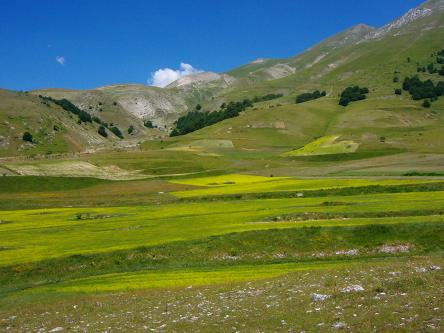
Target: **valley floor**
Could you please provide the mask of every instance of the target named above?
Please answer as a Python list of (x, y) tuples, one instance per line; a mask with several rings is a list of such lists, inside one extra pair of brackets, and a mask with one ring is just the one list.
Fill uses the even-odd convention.
[[(356, 178), (315, 178), (269, 177), (240, 174), (227, 174), (214, 176), (191, 176), (179, 178), (115, 181), (90, 178), (22, 177), (0, 177), (1, 196), (10, 199), (3, 202), (0, 223), (0, 330), (8, 332), (113, 332), (122, 331), (185, 332), (257, 332), (344, 331), (373, 332), (442, 331), (444, 318), (443, 297), (444, 181), (438, 177)], [(111, 201), (104, 205), (94, 203), (98, 198)]]

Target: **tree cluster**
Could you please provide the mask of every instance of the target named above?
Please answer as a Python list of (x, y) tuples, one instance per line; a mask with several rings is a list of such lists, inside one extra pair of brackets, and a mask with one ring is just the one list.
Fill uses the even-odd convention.
[(78, 116), (80, 122), (87, 122), (92, 123), (92, 119), (91, 115), (87, 112), (80, 109), (72, 103), (69, 100), (65, 99), (58, 100), (48, 96), (42, 96), (40, 95), (38, 96), (44, 100), (52, 102), (57, 105), (59, 106), (66, 111), (76, 115)]
[(176, 121), (176, 128), (171, 132), (170, 136), (177, 136), (186, 134), (211, 125), (226, 119), (237, 117), (239, 113), (243, 111), (247, 108), (253, 106), (253, 101), (246, 99), (241, 102), (231, 102), (220, 107), (222, 108), (218, 111), (210, 112), (206, 112), (192, 111), (181, 117)]
[(419, 100), (428, 98), (429, 99), (436, 100), (439, 96), (443, 96), (444, 92), (444, 82), (440, 81), (435, 85), (430, 79), (423, 81), (416, 75), (405, 78), (403, 84), (403, 90), (408, 91), (411, 95), (414, 100)]
[(271, 93), (263, 96), (255, 96), (252, 100), (253, 104), (254, 103), (260, 102), (267, 101), (279, 98), (283, 96), (283, 94), (277, 93), (279, 94), (275, 94)]
[(348, 87), (341, 93), (340, 98), (339, 105), (344, 106), (344, 107), (348, 105), (352, 102), (366, 99), (366, 94), (370, 93), (369, 92), (369, 89), (365, 87), (361, 89), (358, 85), (353, 87)]
[(79, 122), (87, 122), (91, 123), (94, 122), (100, 125), (98, 132), (101, 136), (105, 137), (109, 136), (105, 129), (108, 129), (119, 138), (123, 139), (123, 135), (119, 128), (111, 124), (112, 127), (110, 128), (108, 123), (105, 122), (96, 116), (92, 116), (87, 112), (80, 109), (67, 99), (62, 99), (58, 100), (53, 98), (49, 96), (45, 96), (39, 95), (40, 98), (47, 102), (51, 102), (59, 106), (66, 111), (71, 113), (77, 115), (79, 119)]
[(326, 92), (325, 91), (319, 92), (321, 91), (317, 90), (311, 93), (305, 93), (301, 94), (296, 97), (296, 103), (298, 104), (306, 102), (312, 100), (318, 99), (318, 98), (326, 96)]

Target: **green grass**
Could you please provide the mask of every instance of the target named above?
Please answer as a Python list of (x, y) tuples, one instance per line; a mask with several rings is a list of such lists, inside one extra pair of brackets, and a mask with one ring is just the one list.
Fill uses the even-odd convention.
[(243, 175), (225, 175), (220, 176), (200, 178), (196, 178), (189, 180), (174, 180), (170, 182), (175, 183), (193, 185), (207, 186), (208, 188), (192, 190), (173, 192), (174, 195), (180, 198), (229, 195), (252, 193), (284, 192), (285, 191), (301, 191), (328, 189), (352, 187), (379, 186), (386, 186), (433, 183), (433, 180), (401, 179), (348, 179), (329, 178), (311, 179), (299, 179), (279, 177), (259, 177)]
[[(17, 330), (23, 328), (34, 331), (44, 328), (50, 330), (56, 327), (62, 327), (68, 330), (82, 329), (94, 331), (104, 331), (109, 327), (123, 331), (166, 329), (172, 331), (259, 330), (286, 332), (290, 329), (298, 331), (321, 327), (328, 329), (341, 320), (350, 330), (363, 332), (372, 331), (420, 331), (428, 325), (440, 327), (441, 307), (439, 302), (442, 291), (442, 274), (438, 271), (423, 274), (415, 272), (415, 267), (427, 267), (432, 264), (442, 265), (442, 259), (431, 257), (367, 262), (363, 265), (325, 265), (320, 269), (301, 270), (277, 277), (200, 286), (192, 285), (182, 287), (124, 291), (113, 293), (97, 294), (93, 293), (81, 294), (64, 293), (60, 299), (34, 297), (35, 303), (25, 304), (16, 299), (16, 304), (6, 310), (0, 310), (0, 316), (5, 319), (0, 323), (2, 330), (8, 326)], [(365, 287), (363, 292), (345, 294), (340, 291), (351, 282)], [(330, 298), (323, 302), (311, 302), (311, 293), (329, 294)], [(412, 322), (407, 318), (416, 318)]]
[(213, 267), (205, 269), (169, 270), (164, 272), (160, 271), (151, 272), (146, 271), (131, 273), (121, 273), (102, 275), (81, 279), (77, 279), (51, 286), (36, 288), (32, 293), (92, 293), (125, 291), (141, 289), (160, 288), (171, 288), (206, 285), (210, 285), (243, 281), (251, 281), (274, 277), (297, 271), (318, 269), (345, 266), (351, 263), (331, 262), (326, 263), (308, 263), (298, 264), (294, 263), (282, 264), (259, 265), (228, 267)]
[(30, 177), (16, 176), (9, 176), (5, 177), (0, 177), (0, 193), (9, 193), (32, 192), (59, 191), (74, 190), (86, 188), (106, 183), (106, 181), (94, 178), (80, 178), (52, 177), (28, 176)]
[[(145, 245), (152, 245), (175, 241), (195, 239), (212, 235), (250, 230), (293, 227), (294, 223), (289, 222), (275, 223), (257, 223), (271, 216), (308, 212), (374, 212), (411, 210), (412, 206), (417, 210), (441, 209), (444, 192), (433, 192), (432, 198), (428, 192), (363, 195), (340, 197), (329, 197), (328, 201), (348, 203), (341, 206), (324, 206), (325, 198), (275, 199), (217, 202), (175, 203), (145, 207), (75, 208), (13, 211), (5, 211), (1, 214), (3, 222), (0, 226), (0, 242), (3, 248), (0, 265), (38, 261), (47, 258), (53, 258), (75, 254), (101, 252), (123, 249)], [(300, 223), (296, 226), (323, 225), (348, 225), (372, 223), (371, 218), (331, 221), (318, 221)], [(442, 221), (442, 216), (420, 217), (409, 217), (381, 219), (378, 223), (393, 223), (427, 221)], [(88, 219), (78, 219), (78, 214), (89, 215)]]
[[(16, 314), (21, 306), (36, 314), (38, 304), (72, 304), (107, 296), (117, 293), (123, 297), (132, 293), (162, 293), (166, 290), (176, 297), (189, 288), (227, 288), (232, 285), (284, 279), (295, 274), (313, 274), (321, 276), (362, 267), (389, 267), (414, 256), (440, 257), (443, 250), (444, 228), (442, 181), (426, 179), (336, 179), (332, 178), (310, 179), (296, 179), (288, 177), (268, 177), (244, 174), (225, 174), (205, 177), (190, 176), (170, 181), (146, 180), (122, 181), (99, 181), (91, 179), (40, 178), (17, 177), (17, 193), (0, 193), (7, 198), (20, 197), (29, 200), (47, 200), (47, 204), (69, 202), (69, 193), (84, 197), (85, 203), (94, 201), (97, 196), (110, 199), (109, 207), (78, 207), (2, 210), (0, 221), (0, 313)], [(153, 201), (145, 205), (118, 205), (125, 200), (132, 200), (152, 194)], [(226, 196), (241, 195), (235, 200), (210, 200), (221, 194)], [(179, 199), (159, 191), (188, 194)], [(389, 253), (380, 250), (387, 247), (408, 249)], [(295, 198), (287, 194), (304, 192), (304, 196)], [(40, 185), (45, 192), (38, 192)], [(48, 321), (57, 317), (50, 315)], [(267, 199), (266, 195), (277, 195)]]
[(337, 154), (354, 153), (360, 145), (352, 141), (340, 141), (336, 142), (339, 138), (339, 136), (331, 136), (325, 136), (318, 139), (310, 143), (299, 149), (285, 153), (282, 156), (292, 157), (303, 156), (332, 155)]
[[(126, 273), (132, 272), (129, 276), (149, 271), (148, 280), (157, 274), (157, 278), (167, 283), (162, 276), (172, 270), (181, 272), (194, 271), (217, 271), (223, 267), (222, 273), (230, 268), (243, 271), (246, 264), (249, 268), (259, 264), (259, 271), (266, 265), (284, 263), (306, 263), (302, 265), (294, 265), (295, 269), (302, 268), (316, 260), (313, 267), (321, 267), (321, 261), (328, 261), (334, 263), (341, 259), (345, 265), (351, 260), (375, 258), (381, 259), (393, 256), (422, 255), (443, 250), (444, 225), (442, 221), (434, 223), (404, 223), (400, 221), (395, 225), (385, 220), (386, 224), (379, 223), (378, 219), (374, 219), (372, 224), (354, 225), (333, 227), (324, 223), (322, 227), (296, 227), (288, 229), (261, 230), (227, 234), (194, 240), (87, 255), (77, 255), (45, 260), (31, 264), (21, 264), (0, 268), (0, 295), (12, 295), (21, 290), (31, 287), (51, 285), (50, 289), (67, 284), (74, 286), (76, 280), (89, 281), (86, 285), (95, 284), (90, 282), (110, 276), (127, 277)], [(408, 251), (389, 254), (380, 251), (382, 245), (408, 245)], [(128, 289), (141, 289), (146, 285), (126, 283)], [(337, 251), (357, 251), (352, 257)], [(256, 276), (252, 269), (251, 277)], [(59, 267), (65, 267), (62, 272)], [(151, 287), (161, 287), (155, 284)], [(331, 220), (333, 226), (335, 221)]]

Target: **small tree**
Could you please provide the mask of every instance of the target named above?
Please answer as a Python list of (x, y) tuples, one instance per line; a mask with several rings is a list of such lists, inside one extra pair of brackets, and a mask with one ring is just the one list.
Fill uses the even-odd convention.
[(196, 105), (196, 110), (198, 111), (202, 109), (202, 106), (199, 104)]
[(154, 127), (152, 121), (148, 120), (145, 120), (144, 122), (144, 126), (148, 128), (152, 128)]
[(129, 133), (127, 134), (132, 134), (134, 131), (134, 126), (132, 125), (130, 125), (127, 131)]
[(115, 127), (110, 128), (111, 132), (121, 139), (123, 139), (123, 135), (122, 133), (118, 127), (114, 126)]
[(108, 135), (104, 126), (102, 126), (104, 125), (100, 126), (98, 130), (98, 134), (99, 134), (104, 137), (106, 138)]
[(33, 138), (32, 134), (28, 132), (24, 132), (23, 136), (22, 137), (23, 141), (30, 142), (32, 143), (33, 142)]
[(398, 89), (395, 89), (395, 94), (397, 95), (401, 95), (402, 94), (402, 90), (400, 88), (396, 88)]
[(430, 108), (431, 106), (431, 104), (429, 100), (424, 100), (423, 104), (421, 105), (425, 108)]

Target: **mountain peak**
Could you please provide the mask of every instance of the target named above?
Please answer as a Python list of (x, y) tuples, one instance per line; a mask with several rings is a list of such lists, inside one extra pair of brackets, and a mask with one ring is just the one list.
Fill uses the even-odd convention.
[(350, 33), (360, 33), (366, 31), (368, 32), (369, 31), (375, 30), (375, 28), (366, 24), (362, 23), (356, 24), (358, 25), (353, 26), (347, 30), (345, 30), (349, 32)]
[(331, 47), (335, 47), (347, 45), (355, 43), (362, 39), (362, 38), (375, 30), (375, 28), (362, 23), (360, 23), (327, 39), (325, 41), (327, 46)]
[[(397, 19), (374, 31), (365, 36), (364, 40), (373, 39), (379, 39), (393, 32), (395, 36), (404, 33), (401, 29), (409, 25), (420, 21), (425, 18), (430, 17), (439, 12), (444, 10), (444, 0), (430, 0), (423, 3), (417, 7), (411, 9), (406, 13), (402, 16)], [(433, 22), (426, 22), (429, 20), (423, 21), (427, 27), (433, 26)], [(414, 29), (413, 31), (418, 31), (418, 29)]]

